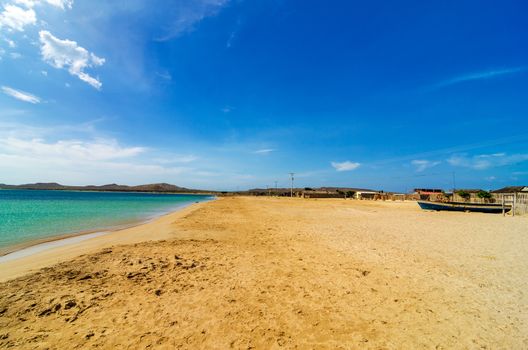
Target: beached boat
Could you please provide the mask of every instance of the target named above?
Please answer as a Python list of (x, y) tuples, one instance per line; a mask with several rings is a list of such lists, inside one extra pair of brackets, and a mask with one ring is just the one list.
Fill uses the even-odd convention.
[[(484, 203), (486, 204), (475, 203), (453, 202), (440, 202), (422, 201), (418, 201), (418, 205), (425, 210), (433, 210), (438, 211), (442, 210), (447, 211), (463, 211), (487, 213), (503, 213), (503, 204), (492, 204)], [(509, 211), (511, 208), (508, 206), (504, 206), (504, 211)]]

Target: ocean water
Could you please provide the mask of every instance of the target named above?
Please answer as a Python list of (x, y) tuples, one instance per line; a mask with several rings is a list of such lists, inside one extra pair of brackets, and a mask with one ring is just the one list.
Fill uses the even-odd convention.
[(212, 196), (202, 195), (158, 194), (142, 193), (107, 192), (51, 191), (29, 190), (0, 190), (0, 249), (31, 241), (86, 231), (98, 231), (141, 222), (193, 203), (212, 199)]

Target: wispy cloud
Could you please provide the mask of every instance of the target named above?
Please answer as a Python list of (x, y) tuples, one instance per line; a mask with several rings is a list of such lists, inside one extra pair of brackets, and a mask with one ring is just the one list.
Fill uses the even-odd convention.
[(439, 83), (433, 86), (436, 88), (440, 88), (449, 86), (470, 81), (489, 79), (494, 78), (500, 76), (513, 74), (522, 72), (527, 71), (528, 67), (513, 67), (515, 68), (510, 68), (490, 70), (468, 74), (462, 75), (448, 79)]
[(235, 28), (231, 31), (227, 41), (226, 44), (226, 48), (231, 48), (236, 38), (242, 22), (241, 22), (240, 18), (236, 21)]
[(58, 7), (62, 9), (69, 8), (71, 9), (73, 4), (73, 0), (13, 0), (16, 2), (15, 3), (23, 5), (29, 8), (31, 8), (37, 5), (39, 5), (43, 3), (46, 3), (53, 6)]
[(484, 154), (472, 156), (469, 156), (465, 154), (453, 155), (446, 161), (453, 166), (456, 166), (469, 168), (477, 170), (483, 170), (491, 168), (496, 167), (511, 165), (523, 162), (528, 161), (528, 154), (515, 154), (509, 155), (505, 153), (495, 153), (493, 154)]
[(181, 163), (190, 163), (194, 162), (199, 159), (199, 157), (191, 154), (188, 155), (164, 155), (163, 158), (157, 158), (153, 160), (157, 162), (158, 163), (162, 164)]
[(10, 137), (0, 142), (4, 150), (10, 151), (16, 154), (20, 154), (41, 157), (57, 157), (63, 159), (68, 159), (77, 161), (81, 160), (88, 161), (99, 161), (110, 160), (134, 157), (146, 151), (144, 147), (124, 147), (118, 144), (117, 140), (110, 140), (98, 139), (90, 141), (76, 140), (61, 140), (54, 142), (49, 142), (43, 139), (22, 139)]
[(156, 39), (158, 41), (166, 41), (177, 37), (186, 32), (192, 31), (197, 24), (207, 17), (215, 16), (221, 9), (229, 3), (229, 0), (195, 0), (197, 1), (183, 2), (179, 3), (173, 6), (173, 12), (167, 14), (172, 17), (171, 23), (168, 25), (164, 34)]
[(528, 142), (528, 133), (521, 134), (497, 138), (495, 139), (489, 139), (480, 142), (469, 144), (456, 145), (449, 147), (423, 152), (379, 160), (369, 163), (369, 165), (382, 166), (394, 163), (409, 162), (416, 159), (439, 158), (444, 158), (454, 154), (465, 154), (465, 152), (497, 146), (511, 144)]
[(267, 149), (260, 149), (253, 152), (256, 154), (266, 155), (271, 153), (277, 150), (269, 148)]
[(226, 106), (222, 108), (221, 107), (221, 111), (224, 113), (231, 113), (229, 112), (233, 111), (234, 108), (230, 106)]
[(231, 48), (235, 39), (236, 35), (236, 31), (232, 31), (230, 34), (226, 43), (226, 48)]
[(440, 164), (442, 162), (438, 161), (420, 160), (415, 160), (411, 161), (411, 164), (416, 167), (416, 171), (418, 172), (422, 172), (427, 169), (430, 168), (434, 167)]
[(156, 76), (157, 76), (163, 79), (168, 81), (172, 80), (172, 77), (169, 72), (165, 71), (161, 71), (163, 72), (156, 72)]
[(70, 74), (76, 76), (81, 80), (87, 83), (97, 89), (101, 89), (102, 83), (97, 79), (84, 72), (85, 68), (100, 66), (105, 63), (105, 59), (99, 57), (94, 54), (89, 52), (84, 48), (78, 45), (75, 41), (58, 39), (48, 31), (40, 31), (39, 35), (41, 46), (41, 52), (43, 60), (47, 63), (56, 68), (67, 68)]
[(36, 104), (41, 102), (40, 98), (32, 94), (6, 86), (2, 86), (1, 88), (4, 94), (5, 94), (21, 101), (27, 102), (29, 103)]
[(338, 171), (351, 171), (357, 169), (361, 164), (357, 162), (345, 161), (343, 162), (331, 162), (332, 167), (333, 167)]

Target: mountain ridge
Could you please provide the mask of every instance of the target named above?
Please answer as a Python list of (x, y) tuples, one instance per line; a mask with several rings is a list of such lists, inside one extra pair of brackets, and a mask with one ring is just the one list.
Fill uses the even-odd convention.
[(146, 184), (133, 186), (114, 184), (116, 183), (101, 185), (74, 186), (64, 185), (54, 182), (45, 183), (37, 182), (38, 183), (33, 183), (17, 185), (0, 184), (0, 189), (16, 189), (39, 190), (68, 190), (87, 191), (132, 192), (142, 192), (165, 193), (215, 193), (216, 191), (201, 190), (182, 187), (166, 183), (160, 183)]

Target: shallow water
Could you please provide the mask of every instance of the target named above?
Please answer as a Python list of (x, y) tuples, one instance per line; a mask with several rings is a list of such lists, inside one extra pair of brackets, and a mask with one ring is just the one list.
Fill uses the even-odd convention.
[(212, 196), (202, 195), (158, 194), (144, 193), (102, 192), (58, 191), (24, 190), (0, 190), (0, 249), (29, 242), (77, 232), (102, 230), (140, 222), (169, 212), (195, 202), (209, 200)]

